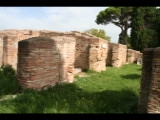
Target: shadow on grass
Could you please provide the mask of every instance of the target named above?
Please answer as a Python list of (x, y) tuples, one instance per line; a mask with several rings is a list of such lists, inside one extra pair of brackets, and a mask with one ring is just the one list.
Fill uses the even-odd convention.
[[(132, 90), (126, 89), (119, 91), (106, 90), (101, 92), (94, 92), (94, 93), (86, 91), (80, 88), (75, 84), (66, 84), (62, 85), (58, 85), (54, 87), (47, 90), (40, 91), (28, 90), (23, 93), (13, 100), (9, 101), (12, 106), (14, 106), (14, 111), (17, 113), (137, 113), (137, 105), (138, 97)], [(2, 103), (5, 104), (5, 101)]]
[(136, 70), (141, 71), (142, 71), (142, 68), (140, 68)]
[(130, 74), (126, 75), (121, 75), (122, 78), (127, 79), (131, 79), (132, 80), (137, 79), (141, 77), (141, 75), (137, 74)]

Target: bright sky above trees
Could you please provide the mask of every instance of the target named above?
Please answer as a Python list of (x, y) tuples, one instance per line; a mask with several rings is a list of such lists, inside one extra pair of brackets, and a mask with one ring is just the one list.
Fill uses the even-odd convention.
[(101, 29), (105, 30), (106, 34), (106, 35), (111, 37), (111, 42), (116, 42), (117, 44), (120, 31), (120, 28), (116, 27), (116, 26), (111, 24), (107, 25), (97, 25), (95, 21), (97, 16), (100, 11), (105, 9), (107, 6), (105, 7), (0, 7), (0, 30), (9, 29), (28, 29), (47, 30), (53, 30), (63, 32), (75, 31), (79, 31), (83, 32), (84, 31), (92, 28)]

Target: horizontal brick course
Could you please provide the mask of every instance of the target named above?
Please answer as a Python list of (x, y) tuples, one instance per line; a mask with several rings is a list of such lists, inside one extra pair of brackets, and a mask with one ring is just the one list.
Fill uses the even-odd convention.
[(62, 81), (73, 82), (74, 62), (75, 41), (73, 38), (65, 37), (55, 37), (55, 36), (50, 38), (48, 37), (41, 36), (39, 37), (34, 37), (29, 39), (23, 40), (18, 42), (18, 66), (17, 70), (18, 78), (20, 84), (23, 89), (31, 88), (36, 89), (41, 89), (46, 86), (52, 86), (56, 84), (57, 82)]
[(160, 48), (146, 48), (148, 49), (144, 49), (143, 54), (143, 59), (142, 74), (140, 88), (140, 95), (138, 107), (138, 112), (141, 113), (160, 113), (160, 76), (159, 78), (160, 70), (160, 57), (158, 56), (160, 53)]
[[(52, 85), (56, 83), (59, 79), (59, 77), (58, 68), (57, 68), (50, 66), (50, 63), (55, 64), (55, 63), (59, 63), (59, 60), (53, 58), (58, 57), (51, 52), (54, 50), (55, 45), (53, 40), (49, 38), (41, 37), (35, 37), (33, 38), (27, 39), (19, 42), (18, 45), (18, 66), (17, 71), (18, 75), (18, 79), (22, 88), (24, 89), (29, 88), (38, 89), (43, 87), (47, 85)], [(46, 56), (44, 57), (39, 56), (42, 54), (46, 54)], [(41, 49), (41, 53), (37, 52)], [(42, 62), (38, 62), (40, 58)], [(26, 52), (26, 48), (27, 50), (27, 55)], [(45, 52), (48, 51), (48, 53)], [(33, 73), (35, 74), (30, 74)], [(22, 47), (21, 45), (22, 43)], [(46, 82), (43, 82), (44, 81)]]

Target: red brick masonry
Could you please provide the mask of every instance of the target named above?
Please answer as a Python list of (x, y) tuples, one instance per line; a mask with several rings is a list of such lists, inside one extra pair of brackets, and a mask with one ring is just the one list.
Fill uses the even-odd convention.
[(138, 107), (138, 112), (141, 113), (160, 113), (160, 48), (145, 48), (143, 52), (143, 63), (142, 70), (141, 85), (139, 102)]
[[(74, 68), (83, 69), (81, 70), (90, 69), (99, 72), (106, 70), (106, 66), (110, 65), (114, 67), (120, 67), (127, 63), (131, 63), (135, 62), (139, 59), (142, 60), (142, 54), (138, 51), (127, 49), (127, 45), (112, 43), (106, 40), (94, 36), (89, 34), (76, 31), (68, 32), (62, 33), (64, 32), (51, 31), (43, 30), (39, 31), (35, 30), (2, 30), (0, 33), (0, 65), (5, 65), (9, 64), (13, 66), (13, 68), (17, 71), (19, 78), (20, 83), (24, 89), (27, 88), (33, 88), (38, 89), (48, 85), (53, 85), (57, 82), (64, 81), (69, 82), (73, 82), (74, 72)], [(44, 81), (41, 78), (49, 79)], [(48, 45), (48, 48), (44, 47)], [(52, 76), (51, 78), (46, 76)], [(52, 75), (54, 73), (54, 78)], [(30, 79), (34, 79), (34, 81)]]

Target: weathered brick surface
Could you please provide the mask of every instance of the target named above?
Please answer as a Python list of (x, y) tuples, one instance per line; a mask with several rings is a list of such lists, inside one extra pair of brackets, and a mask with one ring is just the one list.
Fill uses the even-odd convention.
[(74, 65), (76, 69), (77, 68), (88, 69), (89, 67), (89, 48), (90, 40), (88, 36), (87, 37), (85, 36), (80, 35), (83, 33), (75, 31), (65, 33), (54, 31), (41, 31), (40, 34), (42, 36), (49, 36), (47, 37), (56, 36), (62, 36), (73, 37), (76, 41), (76, 43), (75, 48), (76, 46), (75, 53), (75, 61)]
[(127, 58), (126, 62), (129, 63), (133, 63), (142, 64), (142, 53), (140, 53), (140, 51), (133, 50), (131, 49), (127, 49)]
[(18, 45), (18, 41), (22, 41), (21, 40), (37, 36), (39, 36), (39, 31), (25, 30), (3, 30), (5, 31), (0, 31), (0, 35), (3, 42), (3, 51), (2, 60), (1, 64), (6, 65), (8, 64), (13, 65), (11, 66), (15, 69), (17, 69), (17, 59)]
[(59, 71), (58, 73), (59, 68), (58, 67), (60, 60), (58, 51), (54, 45), (55, 45), (53, 40), (49, 38), (37, 37), (36, 38), (32, 38), (18, 42), (18, 66), (17, 70), (18, 78), (20, 84), (23, 89), (29, 88), (38, 89), (39, 89), (48, 85), (54, 85), (59, 79)]
[(59, 69), (60, 73), (59, 73), (60, 75), (60, 81), (62, 81), (73, 82), (74, 76), (74, 70), (75, 54), (75, 39), (71, 37), (59, 36), (54, 36), (52, 37), (51, 37), (54, 41), (58, 51), (59, 51), (60, 60), (60, 62), (61, 60)]
[(76, 68), (89, 69), (89, 51), (90, 39), (86, 37), (79, 37), (79, 39), (77, 35), (76, 38), (76, 43), (75, 58), (75, 64), (74, 64)]
[(129, 63), (133, 63), (135, 60), (135, 50), (129, 49), (127, 49), (127, 61), (125, 62)]
[(82, 33), (77, 31), (71, 31), (73, 32), (63, 34), (66, 36), (71, 36), (75, 38), (76, 40), (75, 60), (75, 65), (74, 63), (75, 68), (81, 68), (83, 70), (87, 69), (91, 69), (98, 72), (102, 71), (106, 69), (106, 60), (108, 53), (108, 46), (109, 42), (108, 41), (94, 36), (86, 33)]
[[(2, 30), (1, 32), (0, 30), (0, 35), (2, 39), (3, 43), (3, 53), (5, 54), (0, 53), (1, 59), (2, 59), (1, 64), (7, 65), (5, 64), (11, 64), (16, 70), (17, 62), (17, 46), (18, 41), (22, 41), (21, 40), (39, 36), (45, 36), (49, 37), (58, 36), (66, 36), (71, 37), (76, 39), (75, 59), (75, 63), (74, 64), (75, 68), (88, 69), (93, 69), (93, 67), (95, 71), (102, 68), (103, 71), (104, 67), (100, 67), (98, 66), (103, 66), (104, 62), (100, 61), (95, 62), (95, 60), (90, 60), (95, 57), (90, 56), (92, 52), (93, 51), (91, 50), (95, 51), (95, 47), (94, 49), (89, 47), (91, 46), (95, 46), (91, 44), (93, 44), (93, 41), (96, 41), (96, 39), (100, 39), (96, 37), (87, 33), (79, 32), (78, 31), (66, 32), (66, 33), (54, 31), (44, 30), (39, 31), (31, 30)], [(126, 46), (119, 44), (109, 43), (108, 41), (107, 45), (108, 44), (105, 52), (102, 52), (107, 54), (107, 56), (104, 56), (106, 60), (106, 66), (111, 65), (114, 67), (119, 67), (126, 63), (126, 59), (130, 62), (131, 63), (137, 59), (135, 56), (137, 56), (137, 54), (135, 51), (134, 57), (129, 59), (128, 57), (126, 58), (126, 50)], [(97, 53), (101, 53), (101, 48), (99, 47), (100, 48), (96, 48)], [(12, 37), (14, 36), (13, 40), (6, 39)], [(9, 46), (12, 46), (10, 50)], [(94, 61), (94, 65), (93, 62), (90, 61)]]
[(148, 49), (144, 49), (143, 54), (143, 61), (142, 72), (141, 85), (139, 103), (138, 108), (138, 112), (141, 113), (160, 113), (160, 76), (159, 78), (160, 70), (160, 48), (146, 48)]
[(160, 75), (159, 77), (160, 71), (160, 48), (155, 48), (154, 51), (152, 62), (152, 72), (151, 83), (151, 87), (149, 92), (150, 92), (149, 96), (148, 107), (148, 113), (160, 113)]
[(151, 49), (144, 49), (143, 54), (143, 59), (142, 72), (141, 76), (140, 91), (140, 95), (138, 108), (138, 112), (141, 113), (147, 113), (148, 105), (147, 106), (148, 102), (148, 98), (151, 85), (152, 68), (153, 50), (155, 49), (149, 48)]
[(112, 45), (109, 41), (108, 43), (108, 48), (106, 62), (106, 66), (111, 66), (112, 64)]
[(2, 65), (3, 53), (3, 40), (0, 36), (0, 67)]
[(143, 64), (142, 57), (143, 59), (143, 55), (144, 54), (140, 53), (140, 51), (136, 51), (136, 56), (135, 61), (138, 65), (142, 65)]
[(17, 63), (17, 36), (13, 35), (11, 36), (5, 36), (3, 39), (3, 64), (5, 65), (9, 64), (12, 65), (13, 68), (16, 69)]
[(125, 64), (126, 64), (127, 49), (127, 46), (125, 45), (120, 44), (110, 43), (110, 47), (112, 48), (112, 58), (111, 65), (114, 67), (120, 67)]
[[(131, 63), (142, 57), (142, 55), (139, 51), (129, 50), (134, 52), (130, 53), (134, 56), (131, 60), (127, 56), (127, 47), (126, 45), (111, 43), (105, 40), (86, 33), (76, 31), (66, 32), (66, 33), (54, 31), (40, 30), (42, 31), (30, 30), (2, 30), (0, 33), (0, 65), (4, 65), (11, 64), (13, 68), (17, 69), (20, 83), (23, 88), (31, 88), (40, 89), (45, 86), (53, 85), (57, 82), (65, 81), (69, 82), (73, 82), (74, 68), (79, 68), (83, 70), (86, 69), (90, 69), (94, 70), (98, 72), (105, 70), (107, 65), (111, 65), (114, 67), (120, 67), (128, 61)], [(20, 50), (18, 54), (19, 58), (18, 63), (18, 70), (17, 67), (17, 63), (18, 41), (20, 46), (19, 48)], [(51, 73), (55, 73), (54, 78)], [(36, 44), (37, 41), (40, 41), (40, 43)], [(45, 78), (46, 82), (41, 78)], [(47, 48), (44, 46), (50, 46)], [(22, 42), (19, 42), (23, 40), (25, 40)], [(52, 40), (52, 42), (48, 41)]]
[(50, 37), (52, 38), (42, 36), (40, 37), (35, 37), (21, 41), (18, 44), (18, 66), (17, 70), (18, 78), (20, 84), (23, 89), (29, 88), (38, 89), (42, 89), (43, 87), (56, 85), (54, 84), (60, 81), (62, 81), (73, 82), (73, 78), (74, 66), (74, 56), (75, 42), (73, 38), (63, 37)]
[(65, 34), (63, 32), (53, 31), (46, 30), (42, 30), (41, 32), (40, 30), (40, 36), (45, 36), (49, 37), (58, 36), (63, 36)]
[(89, 52), (90, 40), (90, 36), (86, 35), (82, 35), (83, 33), (77, 31), (74, 31), (66, 33), (63, 35), (66, 36), (74, 37), (76, 41), (75, 50), (75, 62), (74, 64), (75, 68), (81, 68), (82, 70), (89, 69)]
[(108, 41), (98, 38), (92, 38), (90, 41), (89, 57), (89, 68), (93, 70), (98, 72), (106, 70), (106, 61), (108, 49)]
[(20, 30), (20, 32), (19, 30), (17, 34), (18, 40), (19, 41), (30, 38), (40, 36), (40, 31), (28, 30)]

